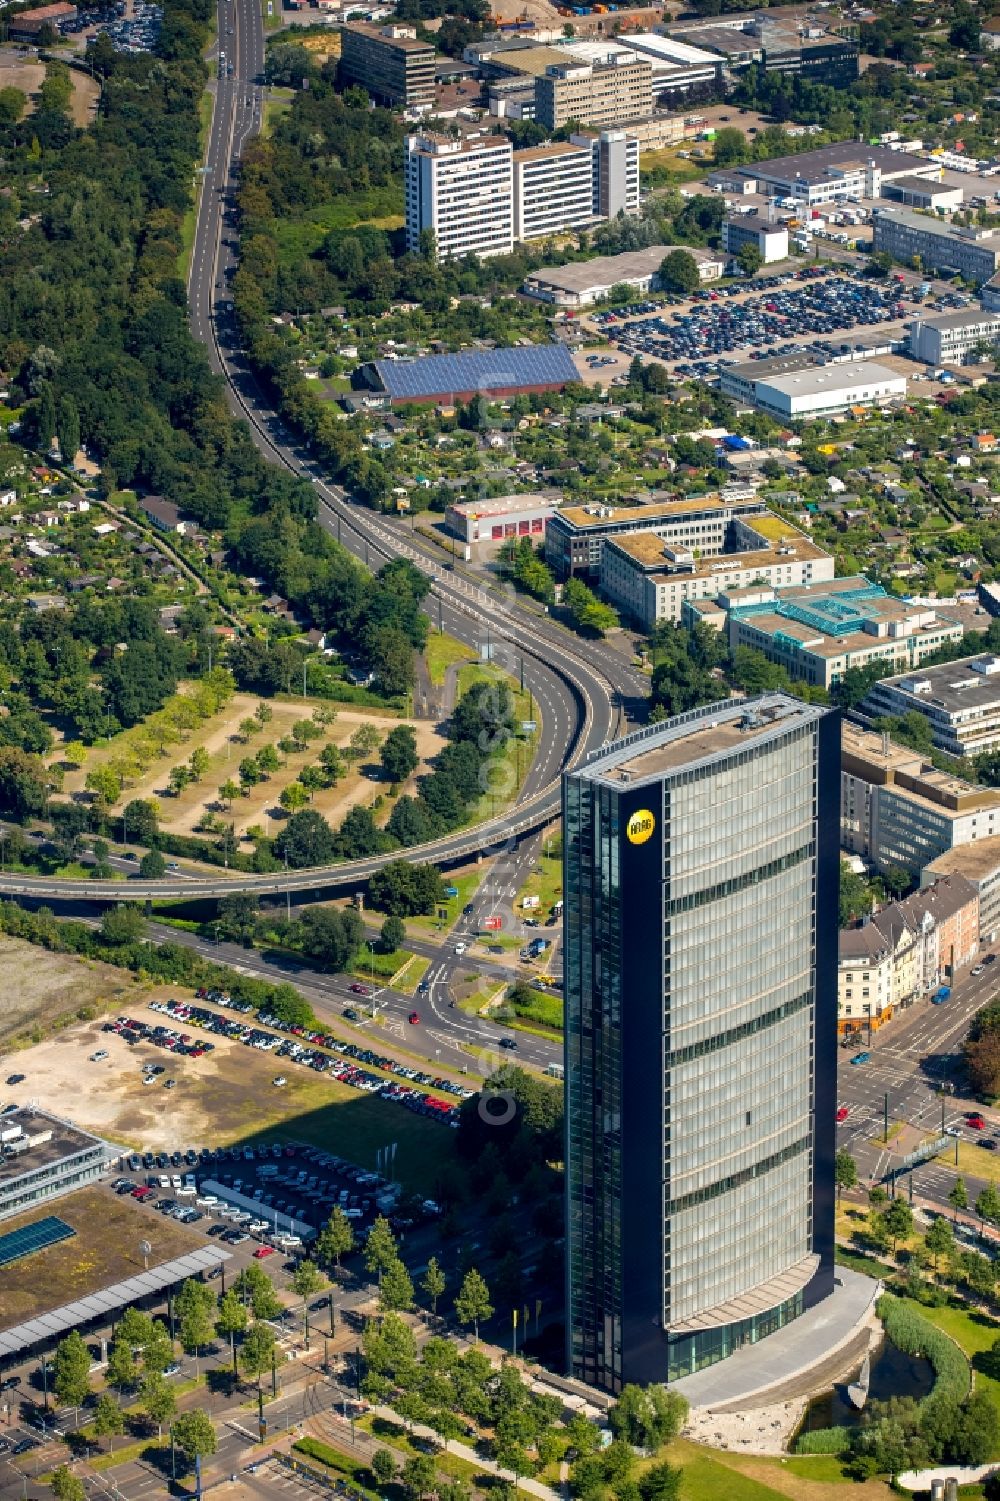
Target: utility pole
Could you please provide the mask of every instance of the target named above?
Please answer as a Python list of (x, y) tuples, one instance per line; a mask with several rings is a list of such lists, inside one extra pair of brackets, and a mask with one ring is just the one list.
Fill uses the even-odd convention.
[[(291, 922), (290, 889), (286, 883), (286, 916), (289, 923)], [(287, 843), (284, 854), (286, 878), (287, 878), (289, 869)]]
[(887, 1091), (884, 1095), (884, 1142), (887, 1146), (889, 1138), (889, 1096)]

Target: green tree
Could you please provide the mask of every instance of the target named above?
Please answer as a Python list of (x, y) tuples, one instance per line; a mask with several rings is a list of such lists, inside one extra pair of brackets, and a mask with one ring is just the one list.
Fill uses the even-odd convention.
[(215, 1453), (217, 1445), (215, 1429), (207, 1413), (202, 1408), (194, 1408), (180, 1414), (173, 1423), (172, 1432), (175, 1444), (187, 1460), (192, 1464), (196, 1458), (208, 1457)]
[(950, 1223), (942, 1216), (938, 1216), (932, 1223), (924, 1237), (924, 1245), (932, 1257), (934, 1270), (937, 1274), (939, 1258), (943, 1257), (947, 1258), (953, 1252), (955, 1244), (954, 1232)]
[[(70, 1470), (67, 1464), (63, 1463), (52, 1472), (49, 1483), (51, 1490), (58, 1501), (86, 1501), (87, 1492), (84, 1481)], [(4, 90), (0, 92), (0, 103), (2, 103), (2, 94), (8, 91)], [(20, 92), (15, 90), (11, 92)]]
[(464, 1325), (472, 1324), (474, 1328), (474, 1337), (478, 1343), (480, 1322), (487, 1322), (494, 1312), (486, 1282), (476, 1268), (471, 1268), (466, 1274), (454, 1304), (459, 1321)]
[(688, 295), (697, 290), (700, 284), (700, 278), (698, 265), (693, 256), (686, 250), (676, 249), (668, 253), (661, 263), (659, 271), (660, 286), (666, 291)]
[(835, 1157), (835, 1170), (834, 1175), (837, 1192), (838, 1204), (844, 1189), (851, 1190), (858, 1184), (858, 1177), (856, 1164), (850, 1153), (845, 1150), (838, 1150)]
[(384, 1488), (392, 1483), (396, 1475), (396, 1462), (390, 1450), (382, 1447), (374, 1451), (371, 1457), (370, 1466), (373, 1475), (379, 1487)]
[(403, 1262), (397, 1257), (382, 1269), (379, 1286), (379, 1306), (382, 1313), (395, 1310), (406, 1311), (413, 1307), (414, 1295), (412, 1281)]
[(384, 1273), (393, 1262), (399, 1261), (397, 1246), (387, 1219), (380, 1215), (374, 1222), (370, 1230), (365, 1244), (364, 1263), (366, 1270), (370, 1273), (377, 1273), (380, 1285)]
[(259, 1391), (263, 1376), (271, 1369), (276, 1347), (275, 1334), (268, 1324), (261, 1322), (254, 1322), (249, 1328), (239, 1351), (239, 1361), (245, 1373), (256, 1380)]
[(228, 778), (218, 789), (219, 797), (222, 802), (224, 807), (231, 808), (233, 803), (240, 793), (240, 788), (238, 783), (232, 778)]
[(252, 1262), (235, 1278), (234, 1289), (244, 1303), (249, 1303), (255, 1319), (260, 1320), (275, 1318), (281, 1311), (282, 1305), (276, 1294), (273, 1284), (258, 1262)]
[(207, 1285), (190, 1278), (181, 1287), (175, 1299), (175, 1310), (179, 1323), (178, 1333), (181, 1344), (186, 1353), (194, 1355), (196, 1359), (196, 1367), (202, 1348), (211, 1343), (215, 1330), (215, 1296)]
[(121, 1408), (111, 1395), (106, 1392), (99, 1396), (93, 1413), (92, 1424), (95, 1433), (100, 1437), (108, 1436), (111, 1450), (113, 1452), (113, 1438), (125, 1432), (125, 1419)]
[(382, 770), (386, 779), (393, 783), (401, 783), (414, 771), (419, 763), (415, 732), (410, 725), (401, 725), (394, 728), (388, 735), (382, 745), (380, 755)]
[(142, 913), (138, 907), (128, 904), (120, 904), (103, 912), (100, 927), (100, 933), (105, 942), (115, 947), (124, 947), (139, 941), (145, 934), (146, 924)]
[(1000, 1222), (1000, 1196), (994, 1183), (990, 1182), (979, 1194), (975, 1203), (975, 1210), (981, 1219), (993, 1223)]
[(405, 926), (401, 918), (391, 915), (383, 921), (380, 931), (380, 945), (385, 953), (393, 953), (401, 949), (405, 941), (406, 935)]
[(749, 241), (740, 247), (736, 254), (736, 261), (746, 277), (754, 277), (764, 263), (764, 257), (757, 245)]
[(85, 1342), (79, 1332), (75, 1330), (60, 1341), (55, 1351), (52, 1363), (53, 1392), (61, 1407), (80, 1407), (90, 1393), (90, 1371), (91, 1358)]
[(297, 780), (286, 785), (282, 790), (279, 800), (282, 807), (290, 813), (296, 813), (306, 807), (309, 801), (309, 794), (304, 785)]
[(216, 1331), (220, 1336), (229, 1339), (234, 1376), (237, 1371), (236, 1344), (236, 1336), (245, 1333), (249, 1321), (247, 1310), (231, 1287), (220, 1300), (216, 1325)]
[(436, 1316), (438, 1300), (446, 1290), (447, 1280), (436, 1258), (432, 1256), (428, 1262), (421, 1286), (431, 1302), (432, 1314)]
[(723, 127), (717, 130), (713, 143), (713, 160), (716, 167), (736, 165), (746, 162), (749, 158), (748, 140), (742, 131), (734, 127)]
[(679, 1501), (681, 1493), (680, 1489), (683, 1470), (667, 1463), (661, 1463), (646, 1471), (640, 1480), (639, 1485), (642, 1501)]
[(651, 1385), (645, 1388), (630, 1384), (623, 1388), (618, 1401), (609, 1413), (609, 1424), (615, 1436), (630, 1445), (652, 1451), (677, 1436), (686, 1420), (688, 1405), (684, 1398), (660, 1385)]
[(153, 849), (146, 852), (142, 857), (139, 867), (139, 874), (144, 879), (160, 879), (166, 874), (166, 862), (162, 853), (157, 849)]
[(139, 1370), (132, 1352), (132, 1343), (127, 1337), (123, 1338), (119, 1332), (109, 1351), (105, 1378), (108, 1385), (116, 1387), (121, 1392), (136, 1385), (139, 1378)]
[(958, 1212), (965, 1212), (968, 1208), (968, 1195), (963, 1176), (958, 1176), (948, 1194), (948, 1201), (955, 1212), (954, 1218), (957, 1222)]
[(326, 1286), (326, 1279), (311, 1260), (303, 1259), (297, 1266), (291, 1280), (292, 1287), (297, 1296), (305, 1302)]
[(15, 125), (21, 118), (27, 105), (27, 97), (22, 90), (12, 86), (0, 87), (0, 125)]
[(156, 1425), (158, 1438), (161, 1436), (163, 1424), (169, 1422), (176, 1412), (177, 1403), (173, 1388), (160, 1372), (150, 1372), (143, 1380), (140, 1397), (142, 1407), (149, 1422)]
[(907, 1238), (913, 1231), (913, 1213), (907, 1201), (900, 1196), (890, 1201), (880, 1217), (890, 1238), (894, 1256), (898, 1240)]
[(413, 1501), (420, 1501), (435, 1490), (436, 1471), (433, 1459), (429, 1455), (418, 1454), (412, 1456), (405, 1461), (400, 1476), (403, 1485), (407, 1495)]
[(341, 1258), (352, 1251), (354, 1244), (353, 1228), (350, 1221), (340, 1206), (335, 1206), (326, 1224), (319, 1233), (315, 1247), (316, 1256), (322, 1264), (340, 1266)]

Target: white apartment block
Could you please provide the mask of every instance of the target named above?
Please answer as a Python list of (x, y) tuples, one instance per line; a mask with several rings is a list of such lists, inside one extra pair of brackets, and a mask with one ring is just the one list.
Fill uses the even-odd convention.
[(584, 144), (556, 142), (515, 152), (513, 158), (513, 236), (519, 242), (540, 238), (566, 229), (588, 225), (595, 220), (593, 150), (589, 140)]
[(639, 179), (639, 142), (621, 130), (574, 135), (569, 142), (552, 142), (513, 153), (513, 210), (514, 240), (522, 242), (614, 217), (620, 212), (638, 214), (640, 204)]
[(496, 135), (460, 140), (429, 133), (407, 136), (405, 166), (405, 207), (408, 250), (418, 251), (423, 231), (433, 231), (439, 260), (457, 258), (470, 254), (486, 257), (508, 253), (513, 249), (513, 150), (508, 138)]

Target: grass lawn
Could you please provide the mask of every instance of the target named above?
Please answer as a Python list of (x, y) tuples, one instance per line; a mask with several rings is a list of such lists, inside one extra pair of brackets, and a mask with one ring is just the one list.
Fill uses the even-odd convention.
[(986, 1178), (996, 1182), (1000, 1165), (994, 1162), (994, 1155), (976, 1147), (975, 1142), (962, 1140), (955, 1138), (934, 1160), (952, 1171), (967, 1177)]
[[(367, 1428), (374, 1438), (391, 1445), (393, 1449), (409, 1457), (426, 1452), (413, 1444), (404, 1426), (374, 1414), (369, 1414), (359, 1419), (357, 1427)], [(483, 1473), (482, 1467), (453, 1454), (442, 1451), (433, 1455), (435, 1468), (453, 1478), (460, 1478), (472, 1483)]]
[[(888, 1132), (888, 1141), (891, 1141), (902, 1131), (904, 1123), (900, 1121), (890, 1121)], [(887, 1142), (884, 1131), (880, 1130), (871, 1140), (873, 1145), (883, 1145)]]
[(364, 1482), (371, 1479), (371, 1473), (367, 1465), (335, 1448), (325, 1440), (308, 1438), (292, 1444), (293, 1454), (300, 1455), (313, 1466), (317, 1465), (349, 1480), (358, 1486), (375, 1501), (376, 1495)]
[(375, 983), (380, 980), (388, 982), (402, 969), (408, 966), (415, 956), (409, 950), (401, 949), (386, 953), (377, 951), (373, 953), (365, 946), (357, 955), (352, 964), (350, 972), (360, 979)]
[[(243, 1133), (238, 1139), (247, 1141), (284, 1139), (304, 1142), (338, 1153), (357, 1165), (375, 1170), (377, 1149), (394, 1141), (399, 1143), (394, 1167), (398, 1178), (406, 1187), (425, 1194), (433, 1193), (441, 1166), (454, 1160), (455, 1134), (445, 1125), (428, 1118), (418, 1116), (359, 1091), (318, 1079), (295, 1081), (295, 1114), (261, 1125), (251, 1133)], [(291, 1074), (288, 1091), (273, 1091), (283, 1096), (293, 1091)], [(331, 1090), (336, 1090), (337, 1097), (331, 1100)]]
[[(516, 801), (518, 791), (535, 757), (541, 732), (537, 728), (529, 734), (512, 738), (502, 753), (495, 757), (496, 769), (492, 776), (492, 784), (499, 790), (484, 793), (477, 804), (471, 806), (464, 821), (466, 825), (479, 823), (501, 812)], [(505, 680), (513, 691), (515, 723), (536, 719), (537, 711), (533, 697), (527, 690), (521, 691), (511, 676), (492, 664), (475, 662), (458, 669), (458, 697), (463, 696), (475, 683)], [(505, 764), (509, 757), (511, 764), (511, 775)]]
[(264, 104), (261, 133), (265, 139), (270, 136), (276, 123), (290, 111), (293, 95), (293, 90), (274, 88), (269, 91), (269, 95)]
[(291, 264), (311, 255), (320, 247), (330, 231), (336, 229), (349, 229), (363, 223), (390, 230), (402, 224), (402, 189), (393, 184), (352, 194), (342, 195), (309, 211), (298, 219), (277, 221), (272, 227), (278, 244), (280, 261)]
[(521, 904), (523, 897), (536, 895), (540, 898), (537, 911), (547, 915), (554, 903), (562, 899), (562, 853), (547, 855), (543, 852), (517, 894), (517, 913), (522, 911)]
[(722, 1453), (679, 1439), (669, 1446), (662, 1457), (683, 1467), (680, 1501), (777, 1501), (778, 1497), (794, 1501), (838, 1501), (849, 1496), (855, 1501), (889, 1501), (894, 1492), (879, 1480), (857, 1483), (846, 1480), (835, 1457), (821, 1456), (782, 1459)]
[(430, 679), (435, 686), (440, 686), (444, 683), (448, 667), (454, 663), (462, 662), (467, 663), (474, 657), (473, 648), (444, 632), (430, 634), (424, 653)]
[(562, 1034), (564, 1012), (562, 998), (540, 992), (535, 992), (530, 1007), (519, 1009), (517, 1013), (518, 1021), (528, 1023), (535, 1022), (543, 1029), (547, 1029)]
[[(985, 1373), (982, 1356), (991, 1350), (1000, 1333), (1000, 1328), (995, 1321), (976, 1310), (953, 1306), (931, 1308), (915, 1305), (920, 1314), (951, 1337), (971, 1360), (975, 1373), (975, 1390), (985, 1391), (1000, 1415), (1000, 1381)], [(1000, 1453), (994, 1452), (993, 1458), (1000, 1457)]]
[(475, 866), (464, 871), (448, 872), (444, 878), (445, 886), (456, 889), (456, 895), (444, 898), (441, 903), (442, 910), (446, 908), (448, 916), (440, 925), (436, 914), (406, 918), (407, 929), (424, 934), (434, 934), (443, 929), (450, 929), (462, 913), (463, 907), (472, 901), (486, 871), (485, 866)]
[[(198, 203), (204, 180), (199, 178), (192, 194), (192, 201), (184, 216), (181, 228), (182, 248), (178, 257), (177, 270), (178, 277), (186, 283), (188, 277), (196, 227)], [(206, 89), (199, 99), (199, 164), (203, 157), (211, 124), (213, 105), (213, 95)]]
[(459, 1009), (471, 1015), (476, 1015), (488, 1004), (503, 997), (507, 989), (506, 982), (492, 988), (480, 989), (474, 991), (457, 1002)]
[(424, 977), (432, 961), (426, 957), (414, 955), (394, 978), (394, 988), (405, 994), (412, 996), (416, 990), (417, 986)]

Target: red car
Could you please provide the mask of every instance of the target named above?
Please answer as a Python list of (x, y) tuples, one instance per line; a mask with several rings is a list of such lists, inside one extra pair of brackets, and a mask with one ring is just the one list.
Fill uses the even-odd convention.
[(838, 1108), (836, 1115), (836, 1119), (837, 1123), (841, 1123), (847, 1119), (849, 1112), (849, 1107), (843, 1106)]
[(255, 1259), (262, 1260), (275, 1253), (273, 1247), (266, 1245), (262, 1245), (255, 1250), (253, 1254)]
[(359, 983), (352, 983), (349, 988), (352, 993), (364, 996), (368, 996), (370, 993), (367, 987)]
[(419, 1024), (420, 1020), (419, 1014), (415, 1011), (409, 1013), (408, 1020), (410, 1024), (415, 1025)]
[(975, 1113), (967, 1116), (967, 1124), (972, 1129), (980, 1131), (986, 1129), (986, 1121), (981, 1115)]

